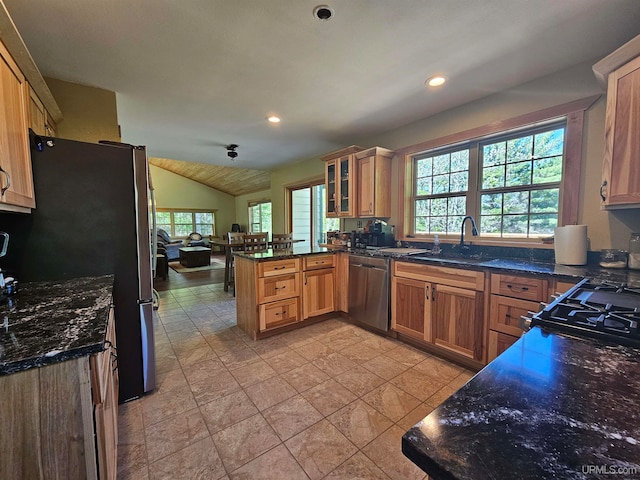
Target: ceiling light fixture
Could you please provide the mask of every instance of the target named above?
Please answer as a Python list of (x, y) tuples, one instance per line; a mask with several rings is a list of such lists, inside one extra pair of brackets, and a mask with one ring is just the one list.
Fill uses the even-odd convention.
[(314, 8), (313, 13), (314, 17), (319, 20), (326, 21), (330, 20), (333, 16), (334, 13), (332, 8), (326, 5), (319, 5)]
[(446, 81), (445, 77), (441, 75), (437, 75), (429, 78), (425, 81), (426, 86), (437, 87), (443, 85)]
[(281, 121), (280, 117), (279, 117), (275, 115), (270, 115), (266, 117), (266, 120), (271, 123), (274, 124), (280, 123)]
[(238, 154), (235, 149), (239, 148), (237, 144), (230, 144), (225, 147), (227, 150), (227, 154), (229, 158), (233, 161), (237, 158)]

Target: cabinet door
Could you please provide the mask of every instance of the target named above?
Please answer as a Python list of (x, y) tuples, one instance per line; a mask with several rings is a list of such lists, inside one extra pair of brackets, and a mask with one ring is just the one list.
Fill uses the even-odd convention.
[(431, 341), (431, 321), (429, 299), (431, 285), (429, 283), (417, 280), (403, 278), (394, 276), (392, 279), (392, 329), (398, 332), (423, 340)]
[(4, 171), (0, 176), (0, 184), (4, 192), (0, 201), (7, 204), (25, 207), (35, 207), (32, 173), (28, 140), (28, 120), (29, 88), (23, 75), (2, 43), (0, 42), (0, 166)]
[(519, 337), (509, 335), (491, 330), (489, 332), (488, 357), (488, 362), (490, 362), (506, 350), (517, 341)]
[(104, 351), (91, 357), (90, 361), (92, 377), (92, 393), (95, 406), (94, 412), (96, 433), (98, 469), (100, 478), (115, 480), (117, 471), (118, 417), (118, 391), (119, 387), (114, 312), (113, 307), (110, 312), (106, 336), (105, 349)]
[(335, 311), (334, 294), (334, 268), (315, 270), (304, 272), (303, 299), (303, 318), (305, 319), (314, 316)]
[(482, 360), (482, 302), (483, 294), (476, 291), (441, 285), (436, 285), (432, 296), (433, 310), (432, 314), (433, 324), (433, 343), (439, 346), (476, 360)]
[(339, 216), (344, 217), (354, 217), (356, 212), (355, 199), (355, 187), (356, 177), (354, 169), (354, 155), (348, 155), (338, 159), (339, 179), (339, 186), (338, 190), (339, 196), (339, 203), (338, 208)]
[(337, 180), (337, 160), (325, 162), (325, 178), (326, 202), (326, 217), (338, 217), (338, 204), (337, 202), (339, 198), (339, 184)]
[(490, 316), (490, 323), (489, 328), (507, 334), (515, 336), (520, 336), (522, 331), (519, 325), (519, 320), (521, 316), (525, 316), (529, 311), (536, 312), (540, 311), (540, 303), (513, 298), (491, 295)]
[(621, 206), (635, 204), (640, 204), (640, 170), (638, 166), (638, 153), (640, 149), (640, 137), (637, 133), (640, 129), (640, 56), (608, 75), (607, 108), (605, 126), (605, 150), (603, 166), (603, 182), (601, 192), (604, 206)]
[(358, 178), (359, 182), (358, 195), (358, 217), (366, 217), (374, 215), (375, 176), (375, 157), (369, 157), (358, 160)]

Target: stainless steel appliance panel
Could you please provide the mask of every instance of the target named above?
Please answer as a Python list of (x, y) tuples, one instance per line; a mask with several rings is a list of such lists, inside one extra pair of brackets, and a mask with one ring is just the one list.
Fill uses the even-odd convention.
[(385, 332), (389, 330), (390, 324), (390, 318), (389, 259), (351, 254), (349, 264), (349, 315), (355, 321)]

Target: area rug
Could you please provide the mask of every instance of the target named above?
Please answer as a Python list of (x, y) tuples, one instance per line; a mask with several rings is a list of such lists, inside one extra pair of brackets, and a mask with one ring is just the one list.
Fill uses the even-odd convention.
[(224, 259), (211, 258), (211, 264), (206, 266), (193, 267), (189, 268), (182, 265), (177, 261), (169, 262), (169, 266), (178, 273), (187, 273), (219, 269), (224, 269), (225, 267)]

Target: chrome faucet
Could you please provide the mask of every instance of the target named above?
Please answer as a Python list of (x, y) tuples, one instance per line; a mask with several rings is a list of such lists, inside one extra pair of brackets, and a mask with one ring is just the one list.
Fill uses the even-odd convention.
[(478, 232), (474, 218), (471, 216), (465, 216), (463, 219), (461, 226), (461, 232), (460, 247), (461, 251), (466, 250), (470, 248), (469, 246), (464, 244), (464, 228), (466, 220), (468, 219), (471, 221), (472, 227), (472, 235), (474, 236), (478, 236)]

